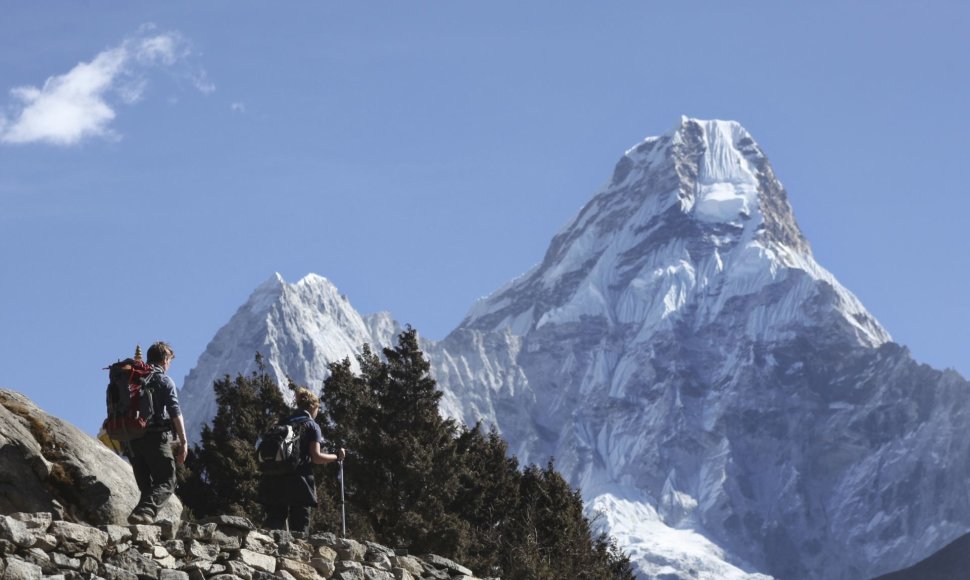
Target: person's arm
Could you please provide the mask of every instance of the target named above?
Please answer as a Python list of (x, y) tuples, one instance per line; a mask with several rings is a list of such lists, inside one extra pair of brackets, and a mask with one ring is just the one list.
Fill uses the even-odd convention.
[(314, 440), (310, 445), (310, 457), (313, 463), (318, 464), (323, 464), (343, 460), (346, 454), (345, 450), (341, 447), (336, 454), (326, 454), (321, 452), (320, 443)]
[(179, 464), (183, 464), (187, 456), (187, 439), (182, 415), (178, 400), (177, 392), (174, 381), (166, 375), (164, 375), (163, 382), (166, 391), (165, 406), (168, 413), (178, 441), (175, 458)]
[(179, 464), (183, 464), (187, 456), (187, 439), (185, 430), (183, 417), (180, 415), (172, 417), (172, 423), (178, 440), (178, 444), (176, 450), (176, 459)]

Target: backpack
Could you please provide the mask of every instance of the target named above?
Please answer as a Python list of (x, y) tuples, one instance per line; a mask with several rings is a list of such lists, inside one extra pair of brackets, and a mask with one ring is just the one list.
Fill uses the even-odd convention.
[(261, 473), (268, 475), (281, 475), (294, 473), (310, 459), (302, 455), (301, 450), (302, 437), (311, 418), (305, 417), (278, 424), (271, 427), (256, 440), (256, 459)]
[(142, 437), (146, 432), (154, 413), (154, 408), (151, 384), (155, 375), (154, 368), (141, 360), (140, 349), (136, 353), (136, 357), (119, 361), (106, 367), (109, 372), (109, 381), (106, 392), (107, 417), (102, 426), (108, 439), (123, 443)]

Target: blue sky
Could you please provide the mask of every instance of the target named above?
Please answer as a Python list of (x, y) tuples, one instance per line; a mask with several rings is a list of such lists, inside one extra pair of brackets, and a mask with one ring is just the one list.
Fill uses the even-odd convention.
[(817, 256), (921, 362), (970, 375), (968, 286), (970, 194), (966, 172), (970, 123), (970, 11), (965, 2), (563, 2), (207, 2), (111, 3), (53, 1), (5, 3), (0, 33), (0, 384), (26, 393), (43, 407), (93, 433), (103, 417), (104, 365), (129, 352), (134, 342), (170, 341), (178, 354), (171, 373), (179, 385), (207, 344), (258, 284), (279, 271), (290, 283), (313, 271), (330, 279), (363, 314), (385, 309), (431, 338), (441, 338), (459, 322), (471, 304), (540, 261), (551, 237), (593, 196), (623, 151), (645, 137), (670, 131), (682, 116), (739, 120), (767, 152)]

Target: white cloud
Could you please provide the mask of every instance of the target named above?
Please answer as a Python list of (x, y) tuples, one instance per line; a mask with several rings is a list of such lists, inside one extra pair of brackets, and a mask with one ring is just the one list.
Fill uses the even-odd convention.
[(204, 70), (199, 70), (190, 75), (190, 79), (192, 83), (198, 91), (204, 94), (210, 94), (216, 90), (215, 84), (209, 80)]
[[(48, 78), (40, 89), (32, 86), (16, 87), (9, 91), (15, 102), (10, 108), (12, 115), (6, 118), (0, 115), (0, 142), (11, 144), (42, 142), (63, 145), (74, 145), (85, 139), (94, 137), (117, 138), (110, 125), (116, 116), (115, 103), (131, 105), (141, 100), (149, 83), (144, 75), (150, 68), (171, 67), (184, 60), (190, 53), (187, 43), (176, 33), (147, 35), (144, 28), (139, 36), (124, 41), (120, 46), (103, 51), (89, 62), (81, 62), (65, 74)], [(213, 91), (215, 86), (207, 81), (204, 73), (195, 72), (192, 81), (197, 89), (205, 93)]]
[(187, 53), (179, 54), (181, 52), (178, 47), (179, 39), (177, 36), (169, 35), (161, 35), (142, 39), (134, 43), (133, 51), (136, 57), (139, 61), (150, 65), (155, 64), (170, 65), (174, 64), (176, 60), (182, 56), (187, 56)]
[(230, 106), (230, 110), (235, 113), (245, 113), (246, 109), (245, 104), (241, 102), (233, 102)]

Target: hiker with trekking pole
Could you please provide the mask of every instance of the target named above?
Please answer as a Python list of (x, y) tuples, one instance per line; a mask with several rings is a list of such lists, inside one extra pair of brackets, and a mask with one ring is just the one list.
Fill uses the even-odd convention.
[(343, 491), (343, 461), (347, 453), (342, 447), (335, 453), (323, 453), (321, 449), (324, 441), (319, 425), (314, 421), (320, 409), (319, 398), (305, 387), (295, 390), (297, 413), (282, 420), (261, 437), (257, 444), (257, 456), (260, 466), (259, 501), (264, 505), (267, 514), (265, 525), (267, 529), (288, 530), (292, 533), (308, 535), (312, 508), (318, 506), (312, 465), (340, 461), (341, 487)]

